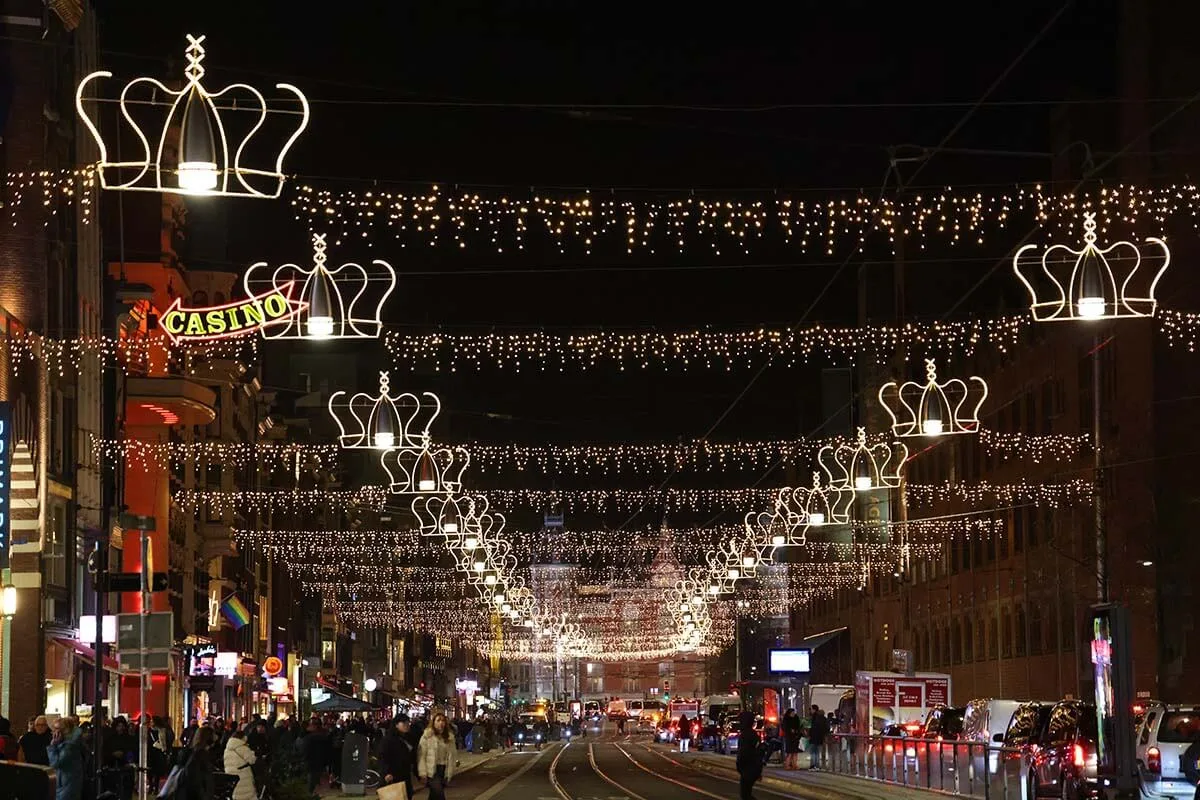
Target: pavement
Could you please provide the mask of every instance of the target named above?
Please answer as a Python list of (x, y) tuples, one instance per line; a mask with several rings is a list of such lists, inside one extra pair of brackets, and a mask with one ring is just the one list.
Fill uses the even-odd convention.
[[(504, 755), (509, 751), (499, 750), (483, 753), (459, 752), (456, 768), (456, 776), (460, 776), (474, 769), (482, 766)], [(332, 789), (326, 785), (318, 788), (317, 796), (323, 798), (333, 798), (375, 796), (376, 792), (372, 789), (365, 789), (365, 795), (353, 795), (345, 794), (341, 789)], [(414, 794), (420, 794), (423, 788), (414, 787)]]

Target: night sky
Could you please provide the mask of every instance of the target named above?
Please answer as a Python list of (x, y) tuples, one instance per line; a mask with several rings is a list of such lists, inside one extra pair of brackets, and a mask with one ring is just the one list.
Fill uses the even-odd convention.
[[(268, 90), (277, 80), (295, 83), (312, 101), (312, 121), (284, 168), (322, 188), (419, 190), (433, 183), (490, 193), (574, 195), (582, 188), (617, 196), (833, 197), (953, 185), (995, 187), (1050, 178), (1050, 116), (1068, 100), (1073, 117), (1097, 122), (1087, 138), (1096, 152), (1117, 147), (1116, 0), (1088, 0), (1069, 7), (976, 110), (972, 108), (1059, 10), (1060, 2), (884, 4), (879, 2), (702, 4), (537, 2), (312, 4), (272, 2), (152, 4), (111, 1), (100, 5), (102, 66), (121, 76), (179, 74), (185, 32), (207, 35), (209, 86), (240, 79)], [(333, 258), (390, 258), (402, 277), (386, 316), (396, 325), (490, 328), (681, 328), (794, 323), (845, 259), (786, 251), (712, 257), (610, 252), (566, 258), (546, 249), (499, 257), (483, 250), (415, 249), (390, 254), (383, 240), (371, 251), (351, 248)], [(545, 376), (496, 372), (420, 379), (441, 394), (449, 413), (445, 438), (502, 442), (667, 441), (704, 434), (739, 394), (735, 409), (712, 435), (717, 440), (791, 437), (819, 427), (818, 366), (769, 370), (743, 395), (754, 368), (725, 373)], [(286, 204), (241, 200), (193, 210), (194, 233), (184, 258), (190, 267), (234, 270), (258, 260), (308, 262), (308, 235)], [(909, 256), (909, 315), (937, 319), (1008, 249), (1000, 239), (983, 248)], [(854, 323), (860, 264), (874, 287), (891, 296), (891, 254), (883, 250), (848, 263), (806, 322)], [(1006, 298), (981, 291), (956, 313), (992, 313)], [(381, 346), (360, 347), (367, 370), (387, 362)], [(937, 146), (969, 114), (966, 123), (927, 161), (905, 160)], [(889, 174), (889, 152), (903, 160)]]

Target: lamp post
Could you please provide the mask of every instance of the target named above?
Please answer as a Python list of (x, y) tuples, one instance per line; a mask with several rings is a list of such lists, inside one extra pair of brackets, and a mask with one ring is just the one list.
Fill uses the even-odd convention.
[(3, 621), (0, 625), (0, 647), (5, 655), (3, 666), (4, 674), (0, 676), (3, 680), (5, 689), (3, 693), (0, 711), (5, 716), (9, 716), (9, 692), (8, 688), (11, 684), (9, 672), (11, 665), (8, 655), (10, 651), (12, 638), (11, 622), (17, 608), (17, 590), (14, 584), (2, 583), (0, 587), (0, 617)]
[(749, 607), (749, 601), (739, 599), (735, 602), (738, 612), (735, 618), (735, 682), (740, 684), (741, 680), (741, 654), (740, 649), (741, 612)]

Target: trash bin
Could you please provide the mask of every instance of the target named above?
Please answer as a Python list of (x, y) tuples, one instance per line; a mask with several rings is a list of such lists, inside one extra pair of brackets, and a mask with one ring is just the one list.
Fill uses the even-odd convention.
[(365, 794), (365, 776), (369, 767), (370, 745), (368, 737), (357, 733), (347, 733), (344, 738), (342, 750), (341, 781), (343, 794), (361, 796)]

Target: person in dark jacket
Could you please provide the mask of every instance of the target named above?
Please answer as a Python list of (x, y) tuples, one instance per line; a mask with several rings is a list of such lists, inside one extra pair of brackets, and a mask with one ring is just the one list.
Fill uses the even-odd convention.
[(785, 768), (795, 770), (798, 766), (798, 755), (801, 749), (802, 727), (801, 718), (793, 708), (788, 708), (781, 723), (786, 758), (785, 763)]
[(692, 735), (691, 724), (685, 713), (680, 716), (678, 723), (678, 732), (679, 752), (684, 753), (688, 752)]
[(42, 765), (44, 766), (49, 764), (47, 749), (51, 741), (52, 735), (49, 725), (45, 716), (37, 716), (33, 720), (29, 731), (22, 735), (19, 740), (20, 760), (26, 763)]
[(84, 755), (81, 743), (82, 735), (76, 726), (76, 720), (72, 717), (61, 717), (55, 721), (51, 742), (47, 749), (49, 765), (55, 769), (55, 781), (56, 787), (55, 800), (78, 800), (82, 797), (85, 779), (84, 770)]
[(183, 796), (190, 800), (214, 800), (215, 788), (214, 767), (217, 762), (213, 752), (216, 738), (212, 728), (206, 726), (198, 729), (192, 740), (191, 747), (181, 756), (182, 760), (184, 791)]
[(754, 715), (750, 712), (743, 712), (739, 718), (739, 744), (736, 759), (736, 767), (740, 777), (740, 800), (753, 800), (753, 785), (761, 778), (763, 770), (763, 763), (760, 748), (761, 742), (757, 733), (754, 729)]
[(384, 735), (380, 755), (380, 760), (383, 768), (385, 784), (404, 783), (409, 799), (413, 796), (412, 776), (414, 771), (415, 753), (409, 737), (410, 731), (410, 721), (406, 715), (401, 714), (396, 717)]
[(12, 735), (11, 728), (11, 724), (8, 718), (0, 716), (0, 760), (16, 761), (18, 759), (19, 749), (18, 739)]
[(333, 758), (333, 748), (332, 743), (321, 722), (316, 716), (309, 721), (307, 734), (301, 739), (297, 743), (306, 763), (309, 775), (309, 790), (315, 793), (316, 789)]
[(823, 757), (825, 740), (829, 732), (828, 719), (818, 706), (812, 705), (809, 733), (809, 747), (812, 758), (811, 768), (816, 769), (820, 767)]

